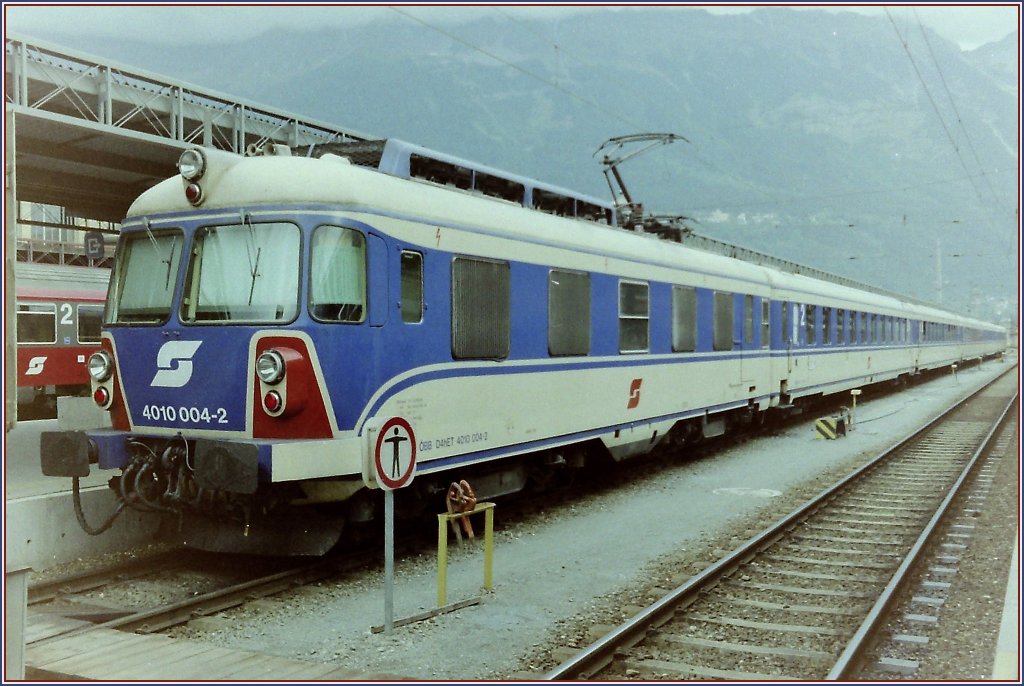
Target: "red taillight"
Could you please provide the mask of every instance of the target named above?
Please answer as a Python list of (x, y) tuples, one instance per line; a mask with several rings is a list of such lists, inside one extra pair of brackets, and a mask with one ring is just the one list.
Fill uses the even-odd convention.
[(109, 404), (110, 398), (110, 393), (106, 388), (101, 386), (102, 387), (97, 387), (93, 394), (94, 402), (100, 407), (104, 408)]
[(283, 409), (283, 403), (281, 395), (276, 391), (271, 391), (266, 393), (263, 400), (266, 411), (270, 414), (277, 414)]
[(202, 188), (196, 183), (190, 183), (185, 188), (185, 197), (191, 204), (196, 205), (200, 203), (202, 199)]

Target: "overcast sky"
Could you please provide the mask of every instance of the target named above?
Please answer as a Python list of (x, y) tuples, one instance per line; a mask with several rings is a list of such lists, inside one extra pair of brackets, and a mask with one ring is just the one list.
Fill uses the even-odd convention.
[[(52, 32), (76, 32), (148, 39), (157, 43), (184, 42), (206, 43), (229, 36), (236, 39), (256, 35), (273, 26), (298, 29), (353, 24), (380, 18), (402, 20), (400, 16), (386, 7), (328, 6), (272, 6), (255, 4), (219, 6), (87, 6), (51, 6), (23, 3), (4, 3), (6, 25), (9, 31), (42, 39)], [(902, 5), (888, 7), (895, 20), (916, 23), (917, 19), (944, 37), (967, 49), (1003, 38), (1018, 27), (1020, 19), (1019, 5), (1014, 3), (997, 6), (934, 6)], [(453, 19), (470, 18), (494, 10), (495, 6), (482, 5), (473, 7), (420, 7), (413, 11), (431, 13), (436, 19), (443, 15)], [(501, 12), (528, 14), (535, 17), (554, 16), (588, 9), (537, 5), (532, 7), (502, 7)], [(885, 8), (836, 6), (830, 10), (883, 15)], [(711, 6), (703, 8), (718, 14), (751, 11), (742, 7)], [(826, 6), (816, 5), (807, 9), (830, 9)]]

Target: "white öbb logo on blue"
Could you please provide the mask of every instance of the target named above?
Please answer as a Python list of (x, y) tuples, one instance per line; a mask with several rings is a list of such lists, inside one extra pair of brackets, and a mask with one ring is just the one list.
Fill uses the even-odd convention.
[(187, 384), (191, 378), (193, 370), (192, 358), (203, 341), (169, 341), (162, 345), (157, 356), (157, 364), (158, 370), (150, 385), (156, 387), (165, 387), (174, 388), (181, 387)]

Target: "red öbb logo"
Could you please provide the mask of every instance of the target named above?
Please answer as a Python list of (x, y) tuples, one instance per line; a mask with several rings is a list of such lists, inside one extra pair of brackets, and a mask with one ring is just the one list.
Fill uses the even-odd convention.
[(639, 405), (640, 399), (640, 391), (642, 382), (642, 378), (638, 378), (633, 380), (630, 385), (629, 398), (627, 405), (627, 409), (634, 409)]

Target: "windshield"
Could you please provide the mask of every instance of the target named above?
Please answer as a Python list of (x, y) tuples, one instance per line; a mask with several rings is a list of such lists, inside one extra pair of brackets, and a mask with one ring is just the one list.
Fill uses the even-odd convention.
[(183, 233), (177, 230), (153, 232), (148, 231), (139, 233), (125, 234), (118, 248), (112, 283), (112, 291), (108, 302), (107, 323), (163, 323), (169, 316), (183, 245)]
[(247, 220), (242, 224), (208, 227), (199, 230), (196, 234), (182, 300), (181, 316), (184, 321), (199, 322), (280, 322), (294, 320), (298, 310), (300, 243), (301, 235), (298, 226), (288, 223), (253, 223)]

